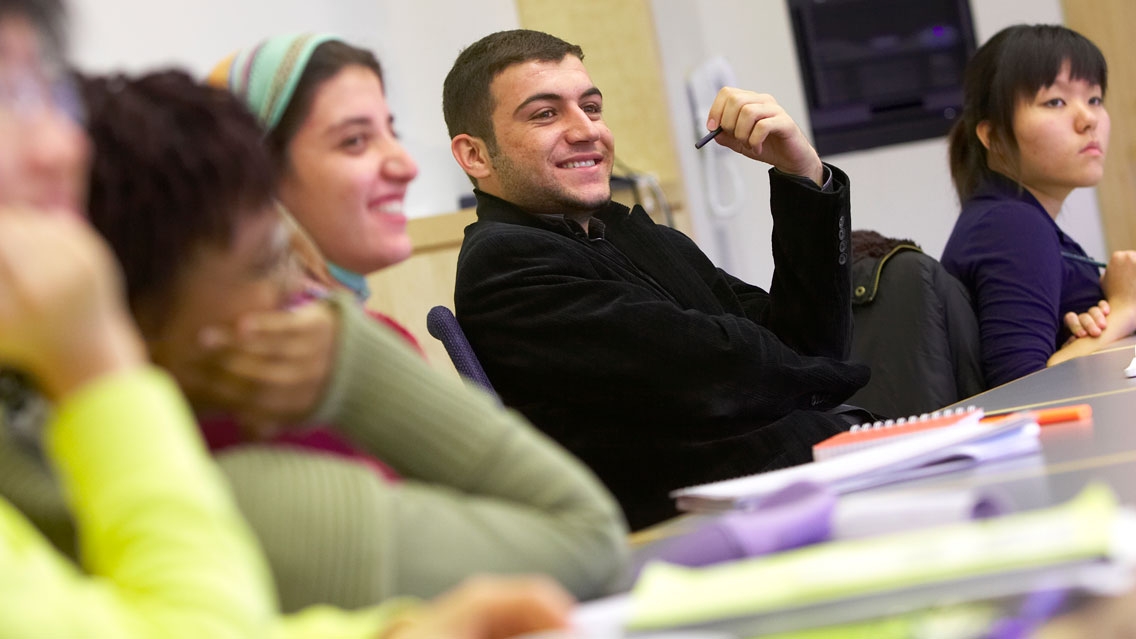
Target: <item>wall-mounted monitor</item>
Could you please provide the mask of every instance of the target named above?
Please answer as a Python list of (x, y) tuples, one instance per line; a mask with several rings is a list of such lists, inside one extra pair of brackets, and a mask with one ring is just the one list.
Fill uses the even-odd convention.
[(946, 135), (961, 109), (963, 69), (976, 48), (973, 23), (968, 0), (788, 0), (815, 145), (823, 156)]

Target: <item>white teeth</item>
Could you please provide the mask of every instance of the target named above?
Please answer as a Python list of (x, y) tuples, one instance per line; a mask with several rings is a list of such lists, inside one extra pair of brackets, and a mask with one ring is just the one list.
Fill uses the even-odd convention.
[(591, 167), (596, 165), (596, 160), (587, 160), (585, 161), (570, 162), (560, 165), (564, 168), (574, 168)]
[(380, 205), (377, 209), (379, 212), (386, 213), (399, 214), (403, 213), (403, 203), (400, 201), (389, 201)]

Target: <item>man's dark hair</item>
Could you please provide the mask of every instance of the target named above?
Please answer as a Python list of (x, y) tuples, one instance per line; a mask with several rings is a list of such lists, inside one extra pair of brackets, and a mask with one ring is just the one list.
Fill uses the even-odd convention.
[(310, 113), (311, 106), (319, 87), (346, 67), (359, 66), (369, 69), (382, 81), (383, 76), (380, 63), (371, 51), (353, 46), (337, 40), (331, 40), (322, 43), (315, 48), (297, 83), (291, 99), (284, 111), (279, 122), (266, 136), (266, 144), (278, 171), (282, 170), (287, 163), (287, 149), (291, 141)]
[(259, 125), (241, 102), (226, 90), (203, 85), (182, 71), (163, 71), (136, 77), (112, 76), (85, 79), (81, 88), (88, 107), (88, 126), (94, 149), (88, 216), (92, 224), (112, 247), (124, 272), (129, 303), (137, 316), (141, 304), (156, 315), (152, 321), (163, 323), (177, 279), (201, 246), (230, 247), (240, 221), (262, 212), (273, 203), (275, 183), (274, 167), (263, 145)]
[(45, 53), (57, 58), (61, 57), (65, 42), (64, 16), (65, 10), (63, 0), (0, 0), (0, 20), (17, 16), (27, 18), (44, 39)]
[(491, 118), (495, 105), (489, 88), (495, 77), (509, 66), (531, 61), (557, 62), (571, 54), (583, 61), (584, 55), (580, 47), (543, 32), (528, 30), (511, 30), (493, 33), (475, 42), (460, 53), (444, 82), (443, 91), (443, 113), (451, 138), (463, 133), (484, 140), (492, 152), (497, 147)]
[[(994, 152), (1016, 172), (1020, 152), (1013, 131), (1013, 118), (1018, 101), (1033, 98), (1039, 90), (1054, 83), (1064, 64), (1069, 63), (1071, 80), (1084, 80), (1101, 87), (1102, 97), (1107, 88), (1107, 64), (1099, 48), (1081, 34), (1060, 25), (1017, 25), (1003, 29), (980, 48), (967, 66), (964, 78), (964, 101), (962, 113), (949, 134), (950, 169), (959, 199), (964, 202), (971, 197), (981, 184), (991, 178), (993, 171), (989, 166), (989, 155)], [(990, 122), (990, 151), (986, 149), (977, 135), (977, 126), (984, 121)]]

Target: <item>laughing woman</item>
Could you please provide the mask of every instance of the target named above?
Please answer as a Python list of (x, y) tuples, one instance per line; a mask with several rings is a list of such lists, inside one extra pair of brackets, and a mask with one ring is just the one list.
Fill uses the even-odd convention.
[(369, 295), (365, 275), (405, 260), (412, 253), (403, 202), (408, 184), (417, 176), (417, 166), (398, 140), (385, 95), (382, 67), (371, 52), (350, 45), (328, 34), (279, 35), (235, 54), (215, 67), (209, 83), (230, 89), (249, 107), (266, 131), (266, 145), (280, 176), (279, 199), (327, 260), (326, 265), (338, 283), (352, 290), (363, 300)]

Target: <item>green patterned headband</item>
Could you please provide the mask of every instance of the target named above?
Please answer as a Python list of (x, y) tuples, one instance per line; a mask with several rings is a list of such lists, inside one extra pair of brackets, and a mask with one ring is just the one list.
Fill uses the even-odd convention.
[(238, 51), (220, 62), (209, 75), (207, 81), (212, 85), (227, 88), (240, 98), (258, 119), (266, 132), (276, 127), (290, 102), (297, 85), (315, 49), (324, 42), (341, 40), (333, 34), (307, 34), (274, 36), (252, 47)]

